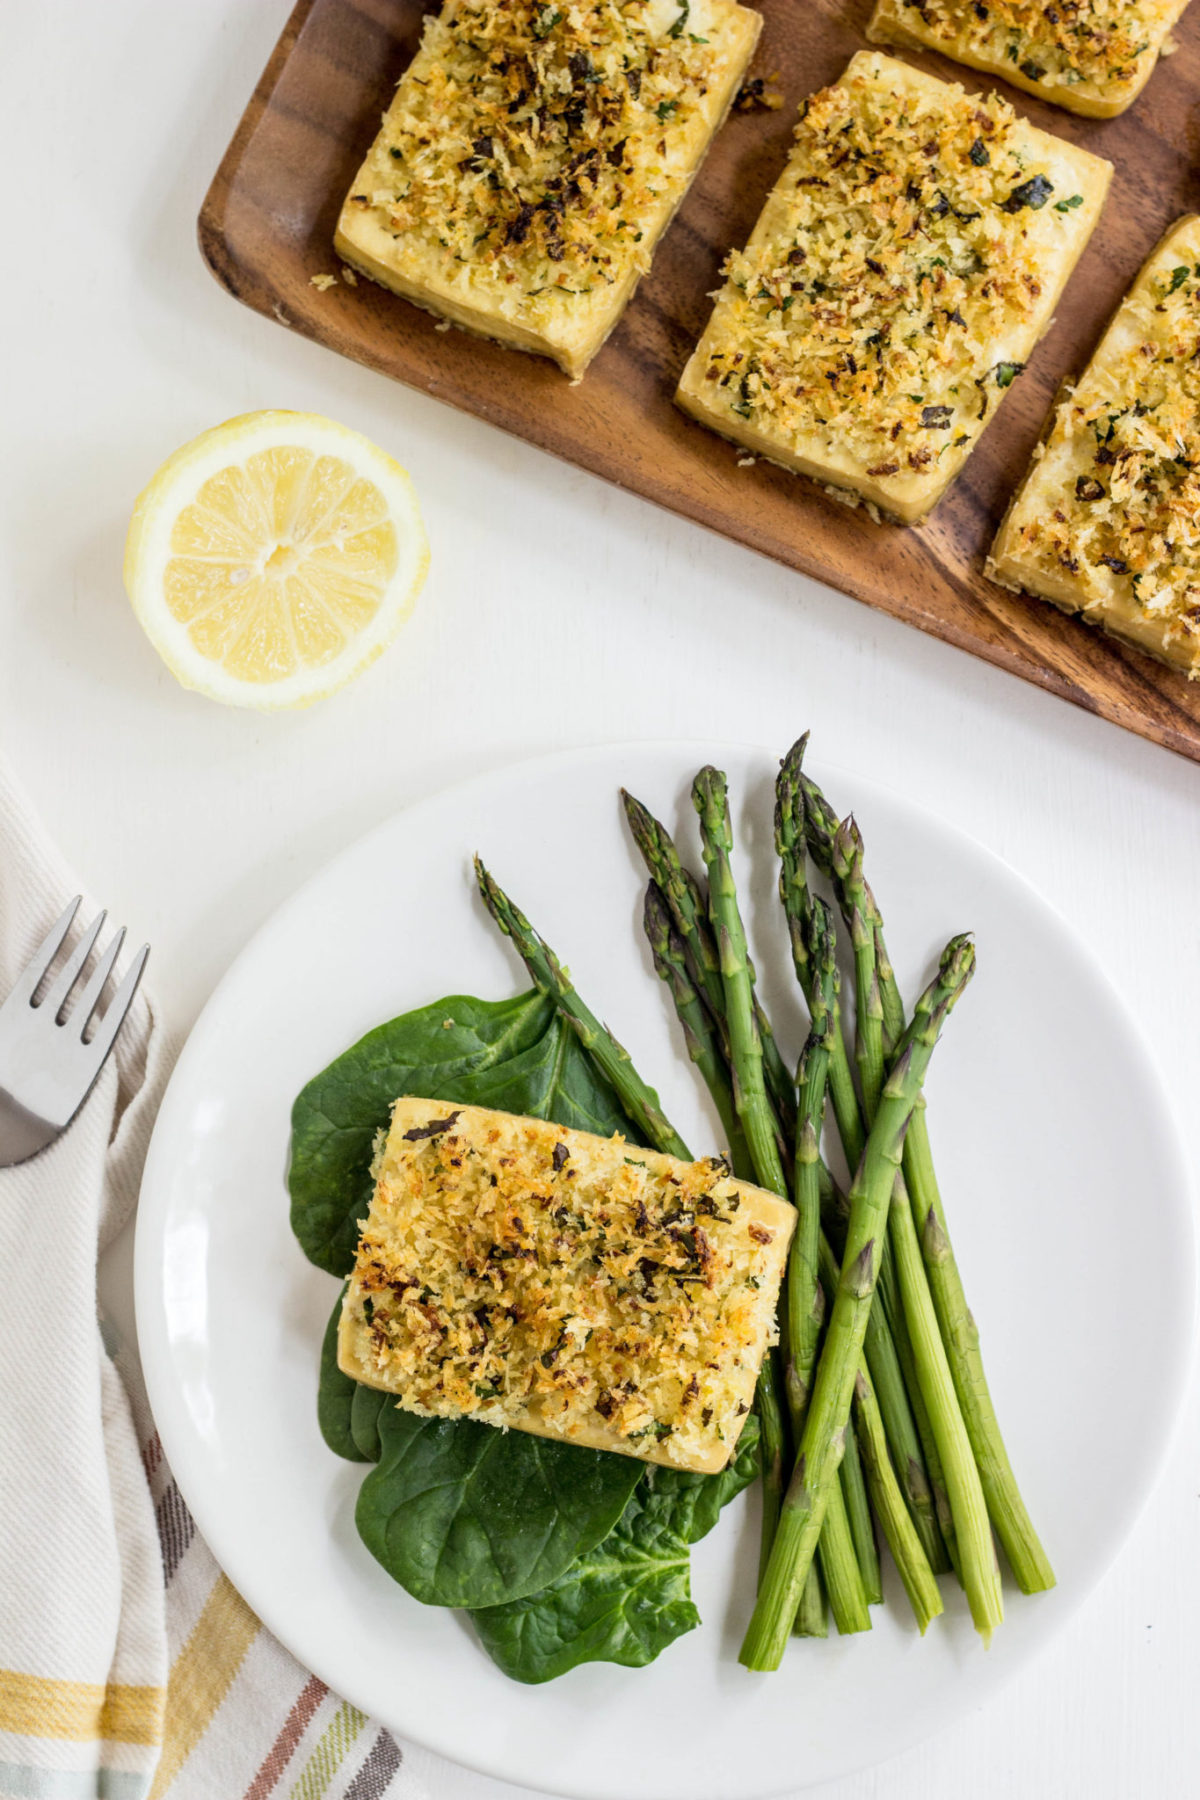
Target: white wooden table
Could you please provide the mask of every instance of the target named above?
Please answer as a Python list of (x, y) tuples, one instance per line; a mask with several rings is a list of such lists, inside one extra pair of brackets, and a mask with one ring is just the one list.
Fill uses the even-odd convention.
[[(807, 724), (825, 757), (905, 788), (1027, 872), (1099, 953), (1153, 1038), (1184, 1123), (1196, 1119), (1200, 1083), (1200, 769), (336, 357), (234, 306), (202, 268), (193, 226), (204, 189), (288, 11), (285, 0), (42, 0), (4, 8), (0, 84), (0, 210), (7, 240), (0, 305), (0, 741), (91, 889), (154, 945), (153, 982), (180, 1030), (189, 1025), (229, 960), (276, 904), (330, 855), (394, 809), (486, 766), (571, 744), (650, 736), (738, 736), (783, 746)], [(348, 694), (308, 713), (265, 719), (216, 707), (179, 690), (141, 636), (122, 593), (121, 548), (132, 499), (162, 458), (190, 435), (234, 413), (273, 405), (325, 411), (368, 433), (411, 468), (427, 514), (434, 566), (417, 614), (398, 646)], [(1194, 1392), (1168, 1468), (1130, 1544), (1059, 1642), (989, 1707), (891, 1764), (821, 1791), (826, 1800), (1168, 1800), (1196, 1793), (1200, 1751), (1200, 1402)], [(1129, 1194), (1129, 1310), (1111, 1329), (1130, 1334), (1155, 1300), (1155, 1246), (1139, 1235), (1139, 1195)], [(438, 1800), (488, 1800), (509, 1790), (414, 1750), (409, 1754)], [(107, 1274), (119, 1308), (128, 1300), (121, 1260)], [(1080, 1505), (1106, 1470), (1079, 1469)], [(1121, 1418), (1113, 1417), (1112, 1458), (1121, 1455)]]

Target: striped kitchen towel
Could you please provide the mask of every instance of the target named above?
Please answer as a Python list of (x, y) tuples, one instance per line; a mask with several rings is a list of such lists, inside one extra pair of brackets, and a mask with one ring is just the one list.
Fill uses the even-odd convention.
[[(159, 1022), (143, 987), (87, 1104), (68, 1132), (32, 1161), (0, 1171), (0, 1795), (25, 1800), (142, 1800), (157, 1764), (165, 1703), (166, 1641), (158, 1546), (128, 1400), (102, 1342), (96, 1306), (96, 1257), (131, 1213), (166, 1060)], [(74, 891), (75, 884), (0, 760), (0, 996), (5, 996)]]
[[(144, 985), (99, 1082), (71, 1129), (40, 1157), (0, 1173), (0, 1800), (396, 1800), (421, 1800), (426, 1791), (391, 1737), (309, 1674), (268, 1634), (219, 1569), (198, 1534), (161, 1454), (134, 1361), (111, 1356), (96, 1313), (96, 1257), (130, 1215), (170, 1053), (162, 1025)], [(77, 887), (0, 757), (0, 999)]]
[(144, 1429), (143, 1452), (161, 1545), (170, 1666), (161, 1757), (147, 1800), (369, 1800), (426, 1800), (426, 1785), (402, 1763), (402, 1751), (392, 1736), (302, 1668), (262, 1625), (218, 1567), (200, 1536), (166, 1463), (147, 1411), (137, 1372), (119, 1354), (118, 1363), (126, 1375), (138, 1424)]

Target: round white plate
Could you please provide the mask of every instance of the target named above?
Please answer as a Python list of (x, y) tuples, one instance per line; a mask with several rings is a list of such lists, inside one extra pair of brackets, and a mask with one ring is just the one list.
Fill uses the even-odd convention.
[[(919, 1640), (895, 1579), (869, 1636), (793, 1643), (781, 1673), (751, 1675), (735, 1659), (752, 1600), (757, 1528), (755, 1500), (738, 1501), (694, 1555), (693, 1590), (705, 1624), (640, 1672), (593, 1664), (540, 1688), (513, 1684), (489, 1663), (464, 1616), (419, 1605), (389, 1579), (356, 1537), (352, 1510), (364, 1469), (333, 1457), (319, 1437), (315, 1409), (318, 1348), (337, 1284), (306, 1262), (290, 1234), (285, 1182), (291, 1100), (310, 1077), (376, 1023), (450, 992), (502, 997), (528, 984), (474, 893), (468, 854), (475, 848), (572, 968), (579, 989), (622, 1039), (697, 1155), (719, 1142), (639, 931), (642, 875), (617, 802), (624, 782), (694, 845), (688, 783), (710, 756), (730, 772), (748, 921), (765, 997), (789, 1056), (803, 1031), (777, 902), (771, 831), (772, 758), (759, 750), (687, 745), (609, 747), (502, 770), (398, 815), (330, 865), (270, 920), (225, 977), (190, 1037), (159, 1115), (142, 1188), (137, 1247), (138, 1327), (150, 1398), (176, 1478), (219, 1562), (269, 1628), (333, 1689), (401, 1734), (494, 1777), (585, 1800), (732, 1800), (796, 1789), (884, 1758), (982, 1701), (1051, 1636), (1103, 1571), (1140, 1510), (1164, 1452), (1187, 1368), (1194, 1298), (1188, 1179), (1174, 1125), (1138, 1028), (1061, 919), (999, 859), (889, 791), (818, 769), (833, 803), (858, 814), (899, 977), (911, 997), (951, 931), (975, 929), (980, 969), (932, 1064), (929, 1118), (947, 1209), (1014, 1464), (1060, 1578), (1056, 1592), (1030, 1599), (1007, 1587), (1008, 1620), (986, 1653), (948, 1581), (946, 1614)], [(1156, 1301), (1126, 1330), (1133, 1241), (1154, 1246)], [(1121, 1455), (1113, 1456), (1112, 1419), (1121, 1419)]]

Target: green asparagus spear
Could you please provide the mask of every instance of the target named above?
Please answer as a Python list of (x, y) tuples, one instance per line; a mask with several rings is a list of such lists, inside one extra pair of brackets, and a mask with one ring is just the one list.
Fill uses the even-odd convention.
[[(990, 1394), (981, 1353), (978, 1330), (967, 1303), (936, 1178), (922, 1097), (918, 1102), (905, 1144), (904, 1171), (927, 1277), (952, 1374), (992, 1522), (1020, 1588), (1028, 1594), (1054, 1587), (1055, 1574), (1020, 1494)], [(864, 886), (875, 935), (885, 1038), (895, 1042), (904, 1029), (904, 1008), (884, 940), (882, 915), (868, 884)], [(816, 784), (805, 778), (806, 810), (810, 849), (819, 867), (832, 841), (830, 825), (834, 812)]]
[[(586, 1007), (557, 958), (476, 857), (476, 876), (484, 901), (501, 930), (512, 938), (539, 989), (553, 999), (560, 1012), (575, 1029), (588, 1055), (612, 1084), (631, 1120), (638, 1124), (652, 1148), (691, 1161), (689, 1149), (665, 1118), (654, 1090), (645, 1085), (627, 1053)], [(786, 1430), (776, 1388), (777, 1357), (773, 1353), (764, 1360), (756, 1388), (756, 1406), (761, 1426), (760, 1451), (763, 1486), (763, 1555), (767, 1556), (778, 1516), (786, 1452)]]
[[(801, 780), (802, 761), (809, 736), (805, 733), (782, 761), (776, 787), (775, 828), (776, 846), (781, 862), (780, 887), (797, 979), (811, 1011), (813, 975), (808, 940), (813, 902), (807, 883), (804, 802)], [(836, 1124), (851, 1171), (857, 1168), (865, 1141), (859, 1114), (858, 1101), (843, 1036), (840, 1010), (835, 1008), (834, 1033), (830, 1063), (830, 1095)]]
[[(727, 1025), (735, 1106), (747, 1139), (758, 1184), (784, 1198), (790, 1197), (776, 1139), (776, 1121), (768, 1100), (763, 1075), (761, 1041), (753, 1004), (753, 986), (731, 861), (732, 839), (725, 778), (718, 770), (707, 768), (697, 776), (692, 796), (701, 820), (701, 834), (709, 883), (709, 922), (719, 950), (724, 1016)], [(840, 1632), (870, 1629), (865, 1587), (856, 1559), (841, 1486), (827, 1508), (822, 1560), (826, 1589)]]
[(502, 932), (511, 938), (538, 988), (553, 998), (561, 1014), (569, 1021), (589, 1055), (608, 1079), (630, 1119), (650, 1147), (690, 1161), (689, 1150), (664, 1116), (656, 1092), (641, 1080), (627, 1052), (591, 1012), (574, 989), (567, 970), (499, 886), (476, 855), (474, 865), (481, 896)]
[(755, 1017), (747, 948), (731, 864), (732, 838), (725, 777), (711, 765), (699, 772), (693, 787), (693, 802), (700, 817), (702, 845), (708, 875), (710, 924), (717, 941), (735, 1101), (745, 1131), (759, 1184), (786, 1199), (788, 1190), (775, 1136), (775, 1125), (764, 1084), (761, 1034)]
[[(878, 1277), (879, 1305), (872, 1308), (866, 1339), (867, 1360), (887, 1429), (888, 1440), (913, 1521), (933, 1571), (943, 1571), (950, 1563), (944, 1532), (953, 1533), (949, 1503), (935, 1473), (936, 1451), (931, 1432), (919, 1429), (924, 1419), (891, 1250), (885, 1237)], [(832, 926), (824, 902), (812, 894), (807, 882), (803, 762), (807, 733), (782, 761), (776, 787), (775, 836), (781, 863), (780, 888), (797, 977), (811, 1011), (815, 1003), (814, 986), (825, 963), (835, 970)], [(830, 1098), (848, 1166), (857, 1170), (865, 1139), (855, 1087), (841, 1027), (840, 1009), (835, 1003), (830, 1051)], [(837, 824), (834, 820), (830, 835), (830, 858)]]
[[(935, 1575), (958, 1565), (951, 1510), (940, 1460), (921, 1392), (907, 1326), (904, 1321), (894, 1259), (885, 1236), (875, 1298), (867, 1325), (866, 1362), (879, 1394), (891, 1456), (899, 1474), (908, 1509), (924, 1551)], [(833, 1252), (840, 1255), (844, 1247), (849, 1201), (834, 1188), (822, 1196), (822, 1218)]]
[(825, 1106), (830, 1028), (826, 1020), (814, 1025), (801, 1056), (798, 1077), (800, 1105), (796, 1152), (794, 1194), (798, 1217), (787, 1270), (786, 1308), (789, 1333), (786, 1365), (789, 1403), (794, 1429), (801, 1426), (809, 1402), (824, 1312), (824, 1301), (819, 1278), (818, 1263), (821, 1232), (818, 1169), (820, 1136)]
[[(652, 878), (658, 883), (686, 949), (693, 976), (717, 1024), (727, 1057), (728, 1048), (718, 947), (708, 921), (707, 900), (697, 879), (683, 866), (669, 832), (639, 800), (622, 789), (622, 802), (632, 833)], [(764, 1078), (778, 1116), (783, 1143), (789, 1151), (795, 1128), (796, 1098), (793, 1080), (780, 1053), (765, 1014), (756, 997), (754, 1005), (763, 1051)]]
[[(772, 1552), (739, 1660), (758, 1670), (778, 1668), (812, 1558), (841, 1455), (875, 1283), (879, 1246), (887, 1220), (891, 1191), (902, 1157), (904, 1132), (944, 1021), (973, 972), (974, 952), (969, 940), (958, 937), (947, 946), (925, 1010), (902, 1037), (853, 1185), (846, 1249), (799, 1451), (780, 1515)], [(993, 1616), (976, 1621), (981, 1631), (999, 1621), (999, 1585), (997, 1580)]]
[(760, 1538), (759, 1580), (768, 1564), (779, 1520), (785, 1481), (785, 1465), (789, 1449), (785, 1421), (778, 1390), (778, 1356), (771, 1352), (764, 1360), (756, 1384), (755, 1410), (760, 1424), (760, 1469), (762, 1484), (762, 1516)]
[(833, 858), (839, 885), (839, 894), (844, 896), (849, 911), (848, 922), (855, 962), (856, 1038), (855, 1049), (865, 1116), (869, 1127), (884, 1080), (884, 1046), (883, 1011), (877, 968), (873, 920), (868, 909), (863, 872), (863, 844), (852, 815), (839, 826), (833, 842)]
[[(931, 1620), (942, 1612), (943, 1605), (937, 1582), (918, 1536), (892, 1466), (882, 1417), (868, 1371), (861, 1362), (855, 1378), (854, 1408), (855, 1432), (871, 1501), (904, 1586), (922, 1636)], [(828, 1240), (823, 1235), (820, 1244), (821, 1279), (828, 1292), (835, 1295), (841, 1271)]]
[[(669, 987), (690, 1056), (705, 1081), (723, 1124), (734, 1173), (743, 1179), (754, 1180), (754, 1170), (735, 1109), (730, 1080), (713, 1021), (698, 992), (660, 889), (651, 881), (646, 894), (643, 922), (657, 971)], [(784, 1444), (783, 1420), (774, 1386), (760, 1390), (761, 1459), (766, 1474), (760, 1559), (765, 1567), (781, 1499)], [(796, 1627), (805, 1636), (826, 1636), (828, 1628), (825, 1599), (816, 1571), (806, 1587)], [(853, 1606), (853, 1583), (849, 1584), (850, 1600), (845, 1599), (848, 1584), (838, 1581), (835, 1563), (834, 1584), (840, 1607)], [(842, 1614), (848, 1627), (857, 1614)]]
[[(950, 1505), (958, 1567), (976, 1625), (987, 1637), (999, 1586), (995, 1570), (995, 1551), (980, 1478), (951, 1374), (915, 1232), (910, 1199), (902, 1172), (894, 1182), (888, 1226), (917, 1381), (937, 1450)], [(862, 1060), (864, 1115), (869, 1129), (877, 1111), (879, 1090), (873, 1079), (875, 1059), (882, 1070), (882, 1005), (879, 995), (876, 961), (875, 906), (865, 883), (861, 840), (856, 827), (840, 826), (832, 841), (832, 873), (839, 899), (854, 931), (860, 1027), (864, 1020), (863, 993), (873, 996), (876, 1018), (865, 1025), (872, 1046)]]
[(1018, 1489), (988, 1387), (981, 1353), (978, 1328), (969, 1307), (948, 1231), (932, 1158), (922, 1097), (915, 1111), (903, 1165), (912, 1200), (914, 1224), (953, 1377), (979, 1471), (990, 1516), (1020, 1589), (1028, 1594), (1052, 1589), (1057, 1579)]
[(743, 1179), (755, 1179), (749, 1153), (734, 1102), (732, 1088), (711, 1017), (693, 982), (682, 938), (676, 930), (660, 886), (652, 880), (647, 887), (643, 912), (643, 925), (657, 973), (669, 988), (691, 1061), (697, 1067), (715, 1104), (734, 1171)]
[[(822, 949), (820, 972), (814, 980), (811, 1031), (801, 1058), (797, 1080), (800, 1097), (795, 1158), (794, 1195), (798, 1218), (789, 1259), (785, 1312), (787, 1347), (785, 1361), (793, 1440), (799, 1442), (811, 1388), (824, 1303), (817, 1267), (820, 1244), (820, 1137), (824, 1114), (834, 1009), (837, 1002), (837, 974), (831, 946)], [(865, 1480), (853, 1434), (847, 1438), (840, 1478), (853, 1545), (867, 1604), (882, 1602), (881, 1575)], [(822, 923), (829, 927), (827, 912)]]

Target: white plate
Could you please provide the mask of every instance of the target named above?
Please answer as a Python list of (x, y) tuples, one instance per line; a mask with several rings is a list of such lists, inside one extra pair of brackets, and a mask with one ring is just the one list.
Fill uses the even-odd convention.
[[(735, 1661), (753, 1593), (755, 1501), (739, 1501), (694, 1555), (694, 1592), (705, 1624), (640, 1672), (594, 1664), (539, 1688), (512, 1684), (489, 1663), (461, 1615), (421, 1606), (390, 1581), (356, 1537), (352, 1507), (363, 1472), (325, 1449), (314, 1416), (318, 1347), (337, 1284), (306, 1263), (290, 1234), (284, 1181), (291, 1100), (306, 1080), (376, 1023), (447, 993), (503, 996), (528, 984), (474, 894), (468, 855), (475, 847), (572, 968), (579, 988), (622, 1038), (698, 1155), (718, 1140), (639, 933), (641, 872), (623, 825), (616, 790), (624, 783), (694, 842), (687, 782), (709, 756), (730, 771), (749, 921), (764, 992), (789, 1055), (802, 1031), (777, 904), (770, 824), (772, 758), (740, 747), (614, 746), (500, 771), (397, 816), (329, 866), (270, 920), (226, 976), (191, 1035), (158, 1118), (143, 1185), (137, 1243), (138, 1327), (151, 1401), (175, 1475), (215, 1555), (266, 1625), (332, 1688), (403, 1735), (494, 1777), (586, 1800), (737, 1800), (826, 1780), (889, 1755), (982, 1701), (1051, 1637), (1103, 1571), (1140, 1511), (1165, 1450), (1187, 1368), (1194, 1295), (1188, 1176), (1172, 1119), (1138, 1028), (1059, 916), (996, 857), (885, 789), (828, 773), (830, 799), (858, 814), (901, 983), (911, 996), (952, 930), (976, 930), (980, 969), (933, 1062), (929, 1118), (949, 1216), (1016, 1471), (1060, 1577), (1056, 1592), (1030, 1600), (1007, 1588), (1008, 1621), (986, 1654), (948, 1582), (946, 1615), (920, 1641), (894, 1579), (870, 1636), (793, 1644), (781, 1673), (754, 1676)], [(1153, 1246), (1155, 1301), (1128, 1330), (1130, 1262)]]

